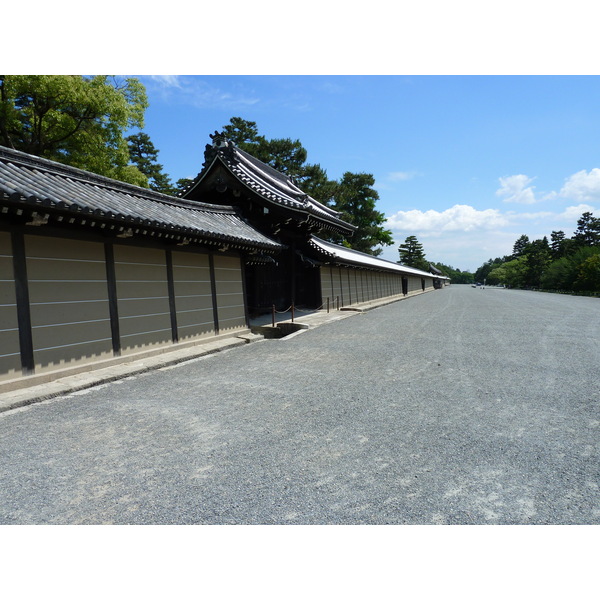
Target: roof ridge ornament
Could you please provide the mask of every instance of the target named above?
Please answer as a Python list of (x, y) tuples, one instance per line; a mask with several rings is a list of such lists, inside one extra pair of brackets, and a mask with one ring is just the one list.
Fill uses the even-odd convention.
[(207, 144), (205, 147), (204, 156), (205, 160), (202, 166), (203, 170), (208, 167), (219, 153), (225, 155), (228, 159), (233, 159), (235, 145), (227, 138), (223, 132), (216, 131), (208, 136), (212, 139), (212, 144)]
[(213, 141), (213, 147), (221, 148), (226, 147), (230, 147), (231, 143), (228, 139), (223, 132), (219, 132), (215, 130), (214, 134), (209, 134), (209, 136)]

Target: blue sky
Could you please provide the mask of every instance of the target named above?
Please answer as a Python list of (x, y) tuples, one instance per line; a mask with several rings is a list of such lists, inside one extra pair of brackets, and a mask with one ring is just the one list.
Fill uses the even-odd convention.
[(159, 160), (173, 180), (195, 176), (201, 169), (204, 148), (211, 133), (222, 128), (234, 115), (257, 123), (259, 133), (269, 138), (285, 137), (299, 139), (308, 152), (308, 162), (321, 164), (331, 178), (339, 179), (345, 171), (373, 173), (380, 198), (377, 208), (385, 214), (396, 244), (385, 248), (382, 257), (396, 262), (398, 245), (409, 235), (416, 235), (423, 245), (428, 259), (472, 271), (488, 259), (510, 254), (515, 240), (524, 233), (534, 240), (559, 229), (571, 236), (584, 210), (600, 215), (600, 76), (493, 75), (308, 75), (138, 76), (145, 85), (150, 103), (144, 128), (159, 151)]

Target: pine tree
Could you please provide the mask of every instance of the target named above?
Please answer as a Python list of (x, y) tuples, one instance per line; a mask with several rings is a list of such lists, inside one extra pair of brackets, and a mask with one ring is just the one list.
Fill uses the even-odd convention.
[(398, 262), (403, 265), (427, 271), (429, 271), (429, 264), (426, 260), (422, 244), (417, 240), (416, 236), (408, 236), (403, 243), (399, 247), (400, 260)]
[(173, 186), (169, 178), (163, 171), (163, 166), (157, 162), (158, 156), (158, 151), (154, 146), (148, 134), (142, 132), (126, 137), (128, 145), (131, 162), (148, 178), (148, 184), (151, 189), (165, 194), (174, 195), (177, 188)]

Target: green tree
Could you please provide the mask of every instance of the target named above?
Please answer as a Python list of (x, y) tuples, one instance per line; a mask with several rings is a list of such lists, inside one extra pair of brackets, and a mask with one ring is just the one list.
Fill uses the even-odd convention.
[(165, 194), (174, 195), (178, 188), (172, 185), (169, 177), (163, 171), (163, 166), (157, 162), (158, 158), (158, 152), (147, 133), (141, 132), (136, 134), (131, 135), (126, 138), (131, 162), (148, 178), (148, 184), (151, 189)]
[(600, 255), (600, 219), (594, 217), (591, 212), (584, 212), (577, 222), (577, 229), (572, 238), (566, 238), (564, 231), (552, 231), (550, 244), (546, 237), (532, 241), (525, 235), (520, 236), (513, 246), (513, 255), (509, 257), (491, 259), (482, 265), (475, 273), (475, 280), (482, 281), (486, 276), (490, 282), (497, 280), (513, 287), (539, 287), (549, 290), (576, 291), (597, 291), (597, 274), (598, 260), (595, 256)]
[(550, 246), (553, 260), (555, 260), (569, 254), (573, 249), (573, 243), (572, 239), (566, 237), (564, 231), (551, 231), (551, 239)]
[(308, 153), (299, 140), (293, 140), (289, 138), (276, 138), (270, 140), (259, 134), (256, 122), (245, 120), (239, 117), (232, 117), (229, 124), (224, 126), (222, 130), (224, 135), (239, 148), (247, 152), (256, 158), (294, 179), (301, 189), (317, 200), (328, 205), (332, 203), (338, 183), (328, 179), (326, 171), (318, 165), (306, 163)]
[(535, 240), (526, 245), (522, 255), (526, 258), (527, 272), (523, 283), (525, 287), (539, 287), (540, 285), (542, 274), (551, 261), (551, 250), (547, 239), (545, 236), (540, 240)]
[(334, 208), (341, 213), (344, 220), (356, 226), (357, 229), (350, 238), (343, 240), (344, 245), (353, 249), (376, 256), (383, 251), (375, 246), (394, 244), (391, 231), (384, 229), (385, 215), (374, 208), (379, 197), (378, 192), (372, 187), (376, 181), (371, 174), (345, 172), (337, 188)]
[(595, 267), (597, 267), (597, 260), (595, 257), (600, 256), (600, 247), (582, 246), (571, 254), (552, 262), (546, 269), (541, 278), (541, 284), (544, 289), (571, 291), (577, 290), (584, 291), (598, 291), (596, 288), (596, 276)]
[(269, 140), (264, 142), (261, 148), (261, 154), (258, 158), (273, 167), (278, 171), (287, 175), (293, 178), (297, 178), (304, 175), (304, 169), (307, 157), (307, 151), (302, 145), (299, 140), (293, 140), (289, 138), (283, 138)]
[[(488, 280), (490, 275), (491, 271), (497, 268), (510, 259), (510, 257), (500, 258), (490, 259), (477, 269), (474, 274), (474, 280), (477, 282), (483, 282)], [(499, 280), (498, 283), (502, 283)]]
[(432, 263), (432, 265), (441, 271), (445, 275), (451, 279), (452, 283), (463, 284), (469, 284), (474, 282), (474, 274), (468, 271), (461, 271), (461, 270), (448, 265), (442, 264), (444, 263)]
[(548, 290), (560, 290), (569, 291), (573, 289), (573, 284), (576, 276), (573, 268), (572, 259), (567, 256), (563, 256), (550, 264), (543, 273), (541, 279), (541, 288)]
[(182, 191), (193, 183), (194, 181), (193, 179), (185, 178), (181, 178), (177, 180), (176, 185), (176, 189), (177, 193), (181, 192)]
[(491, 282), (504, 284), (510, 287), (524, 287), (526, 283), (528, 271), (527, 259), (524, 255), (517, 258), (503, 263), (494, 269), (491, 270), (488, 277)]
[(146, 178), (137, 168), (129, 163), (129, 154), (124, 134), (129, 129), (143, 126), (144, 112), (148, 105), (145, 89), (137, 79), (131, 78), (120, 80), (106, 76), (89, 77), (66, 75), (5, 75), (0, 78), (0, 142), (6, 146), (104, 175), (144, 186)]
[(400, 260), (398, 262), (403, 265), (427, 271), (429, 271), (429, 264), (426, 259), (422, 244), (418, 240), (415, 236), (408, 236), (403, 243), (399, 247)]
[(258, 133), (256, 122), (243, 120), (239, 117), (232, 117), (228, 125), (224, 126), (222, 130), (226, 138), (233, 142), (236, 146), (279, 171), (293, 178), (297, 178), (303, 175), (307, 156), (307, 152), (299, 140), (293, 140), (289, 138), (277, 138), (269, 140)]
[(521, 235), (516, 241), (513, 246), (513, 253), (511, 257), (516, 258), (523, 255), (529, 243), (529, 237), (526, 235)]
[(223, 135), (238, 147), (254, 156), (259, 152), (258, 148), (267, 140), (264, 137), (259, 135), (256, 122), (252, 121), (247, 121), (239, 117), (232, 117), (229, 123), (222, 128)]
[(593, 213), (589, 212), (584, 212), (577, 223), (577, 229), (572, 238), (577, 246), (596, 246), (600, 245), (600, 218), (593, 217)]
[(326, 171), (317, 164), (304, 165), (302, 174), (295, 178), (299, 187), (316, 200), (327, 206), (334, 206), (337, 193), (338, 193), (339, 183), (328, 178)]
[(589, 291), (600, 291), (600, 252), (588, 257), (579, 264), (577, 278), (574, 283), (574, 287), (577, 289)]

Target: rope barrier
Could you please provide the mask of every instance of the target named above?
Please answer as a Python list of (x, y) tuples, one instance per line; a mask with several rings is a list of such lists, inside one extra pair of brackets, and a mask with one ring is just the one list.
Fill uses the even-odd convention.
[[(301, 309), (296, 306), (293, 307), (296, 312), (311, 313), (315, 311), (323, 309), (326, 307), (325, 302), (319, 306), (311, 309)], [(267, 307), (263, 306), (261, 307), (249, 307), (249, 310), (261, 311), (261, 310), (266, 312)], [(282, 311), (276, 310), (275, 312), (279, 314), (284, 314), (291, 311), (292, 305), (287, 309)]]
[[(307, 314), (312, 313), (319, 310), (324, 309), (325, 305), (327, 306), (327, 311), (329, 314), (330, 306), (330, 300), (328, 296), (326, 303), (322, 303), (321, 305), (316, 308), (312, 309), (299, 309), (292, 303), (287, 309), (282, 311), (275, 308), (275, 304), (271, 305), (272, 326), (275, 327), (276, 322), (275, 315), (278, 314), (286, 314), (291, 311), (291, 319), (292, 323), (294, 322), (295, 312), (299, 312)], [(261, 311), (266, 309), (266, 307), (249, 307), (250, 311), (251, 310)], [(337, 300), (339, 311), (339, 297), (335, 300)]]
[(320, 306), (313, 309), (310, 309), (304, 310), (297, 307), (295, 307), (295, 312), (311, 313), (315, 311), (320, 310), (324, 307), (324, 304), (320, 305)]
[(283, 311), (279, 311), (275, 309), (274, 310), (275, 313), (282, 314), (289, 312), (292, 308), (293, 305), (289, 305), (291, 306), (287, 309)]

